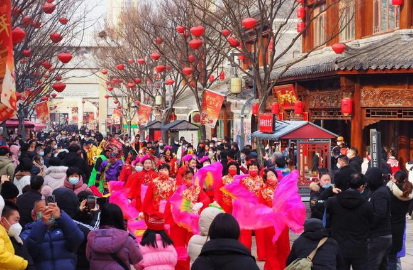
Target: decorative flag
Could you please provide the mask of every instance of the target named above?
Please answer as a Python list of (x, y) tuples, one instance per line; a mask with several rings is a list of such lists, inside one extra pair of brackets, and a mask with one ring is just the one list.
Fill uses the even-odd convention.
[(34, 105), (35, 110), (37, 115), (38, 122), (45, 124), (50, 123), (50, 115), (49, 111), (48, 102), (46, 101), (44, 102), (38, 103)]
[(219, 93), (209, 90), (205, 90), (203, 96), (203, 101), (201, 115), (201, 124), (207, 126), (211, 128), (215, 128), (216, 122), (219, 117), (219, 116), (221, 109), (225, 96)]
[(12, 31), (11, 24), (12, 26), (11, 17), (11, 0), (5, 0), (1, 1), (0, 12), (0, 88), (0, 120), (7, 120), (16, 114), (17, 108), (16, 92), (14, 68), (13, 50)]
[(145, 125), (149, 122), (151, 115), (152, 109), (153, 108), (149, 106), (144, 104), (140, 104), (138, 112), (138, 119), (139, 125)]

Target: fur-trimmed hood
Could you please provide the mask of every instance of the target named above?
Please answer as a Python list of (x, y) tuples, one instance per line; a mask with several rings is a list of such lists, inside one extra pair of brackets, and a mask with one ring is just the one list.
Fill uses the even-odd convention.
[(399, 188), (397, 184), (391, 181), (389, 181), (387, 185), (392, 193), (395, 197), (402, 201), (409, 201), (413, 199), (413, 193), (409, 194), (409, 196), (407, 197), (403, 197), (403, 191)]

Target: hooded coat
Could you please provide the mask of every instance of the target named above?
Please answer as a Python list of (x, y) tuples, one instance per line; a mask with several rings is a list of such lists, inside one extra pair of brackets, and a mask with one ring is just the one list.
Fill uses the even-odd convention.
[(79, 181), (78, 183), (74, 185), (68, 181), (68, 178), (66, 177), (63, 184), (62, 188), (66, 188), (72, 190), (76, 195), (81, 192), (83, 191), (87, 191), (91, 192), (91, 191), (87, 185), (83, 181), (83, 177), (81, 176), (79, 176)]
[(403, 244), (403, 235), (405, 230), (406, 222), (406, 213), (408, 212), (408, 208), (413, 198), (412, 192), (408, 197), (403, 197), (402, 184), (397, 184), (393, 182), (388, 182), (387, 186), (391, 192), (391, 220), (392, 242), (392, 248), (389, 254), (394, 254), (402, 250)]
[(15, 175), (13, 183), (14, 183), (19, 190), (19, 195), (23, 194), (22, 193), (22, 189), (26, 186), (31, 184), (30, 183), (31, 176), (29, 172), (22, 172), (20, 171), (15, 174)]
[(331, 237), (336, 240), (339, 244), (340, 249), (344, 258), (363, 258), (367, 257), (367, 240), (369, 237), (370, 232), (369, 228), (374, 219), (372, 206), (363, 196), (358, 190), (349, 189), (331, 198), (327, 201), (326, 208), (328, 216), (327, 227), (331, 227)]
[[(304, 225), (304, 233), (294, 241), (290, 254), (287, 260), (287, 266), (297, 259), (306, 258), (317, 246), (321, 239), (329, 236), (328, 231), (324, 228), (321, 220), (315, 219), (308, 219)], [(312, 270), (336, 270), (341, 263), (342, 258), (339, 246), (336, 240), (329, 238), (318, 250), (312, 261), (313, 265)]]
[(12, 179), (15, 170), (15, 166), (14, 163), (12, 159), (5, 156), (0, 156), (0, 176), (5, 175), (9, 176), (10, 179)]
[(200, 215), (199, 223), (200, 235), (193, 235), (190, 240), (188, 244), (188, 254), (190, 258), (192, 264), (198, 257), (205, 243), (207, 242), (209, 229), (214, 219), (218, 214), (223, 213), (223, 211), (215, 207), (208, 207), (203, 210)]
[(63, 166), (52, 166), (48, 168), (45, 170), (44, 184), (45, 185), (49, 186), (52, 190), (54, 190), (62, 186), (63, 186), (64, 182), (66, 178), (66, 172), (68, 168), (69, 167)]
[(142, 260), (142, 255), (135, 239), (126, 231), (114, 228), (106, 227), (89, 233), (86, 249), (86, 256), (90, 263), (90, 270), (124, 270), (124, 268), (114, 260), (110, 254), (115, 253), (118, 258), (123, 261), (125, 265), (130, 266), (131, 264), (135, 265)]
[(173, 245), (169, 245), (164, 248), (161, 236), (157, 233), (156, 238), (157, 247), (147, 246), (139, 246), (142, 254), (143, 258), (138, 265), (135, 265), (136, 270), (174, 270), (177, 263), (178, 257), (177, 253)]
[(78, 153), (74, 152), (70, 152), (68, 153), (67, 153), (62, 161), (62, 165), (69, 167), (75, 167), (79, 169), (81, 174), (89, 180), (90, 172), (86, 162)]

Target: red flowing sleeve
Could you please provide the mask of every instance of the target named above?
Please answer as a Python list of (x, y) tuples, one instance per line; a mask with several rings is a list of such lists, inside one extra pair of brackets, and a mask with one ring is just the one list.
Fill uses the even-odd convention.
[(202, 211), (202, 210), (208, 207), (209, 207), (210, 201), (210, 199), (205, 192), (201, 189), (200, 193), (199, 194), (198, 202), (204, 203), (203, 204), (203, 205), (199, 212), (200, 214)]
[(131, 166), (129, 165), (124, 167), (123, 167), (120, 173), (118, 180), (123, 182), (127, 182), (127, 181), (129, 177), (132, 173)]
[(129, 185), (130, 185), (129, 199), (130, 198), (136, 198), (138, 195), (140, 198), (140, 186), (142, 183), (141, 179), (142, 177), (142, 172), (138, 172), (140, 173), (134, 174), (134, 175), (130, 181)]
[[(155, 184), (151, 183), (148, 186), (148, 188), (140, 210), (141, 211), (149, 215), (153, 213), (154, 212), (153, 205), (153, 199), (154, 201), (153, 194), (154, 185)], [(138, 204), (137, 202), (136, 205)]]

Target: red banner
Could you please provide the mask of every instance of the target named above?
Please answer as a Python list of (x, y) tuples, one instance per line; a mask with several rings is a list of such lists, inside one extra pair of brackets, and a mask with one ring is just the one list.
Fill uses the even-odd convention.
[(147, 105), (142, 104), (139, 106), (138, 115), (138, 119), (139, 125), (145, 125), (149, 122), (151, 115), (152, 109), (153, 108)]
[(48, 102), (42, 102), (34, 105), (35, 110), (37, 115), (38, 122), (45, 124), (51, 123), (50, 122), (50, 115), (49, 111)]
[(294, 105), (298, 100), (294, 85), (292, 84), (287, 84), (289, 85), (276, 86), (273, 88), (274, 94), (275, 95), (277, 96), (279, 105), (283, 108), (286, 109), (294, 109)]
[(214, 92), (210, 90), (205, 90), (203, 96), (203, 101), (201, 115), (201, 124), (207, 126), (211, 128), (215, 128), (216, 122), (218, 120), (221, 109), (225, 96), (216, 92)]
[(14, 116), (17, 110), (17, 101), (16, 99), (14, 65), (13, 52), (12, 31), (11, 27), (12, 23), (11, 18), (11, 0), (2, 0), (0, 8), (0, 120), (6, 120)]
[(274, 131), (274, 127), (273, 114), (268, 113), (264, 113), (259, 115), (259, 131), (263, 133), (273, 133)]
[(113, 111), (112, 118), (113, 122), (112, 120), (112, 124), (120, 124), (121, 114), (121, 110), (119, 109), (114, 109)]

